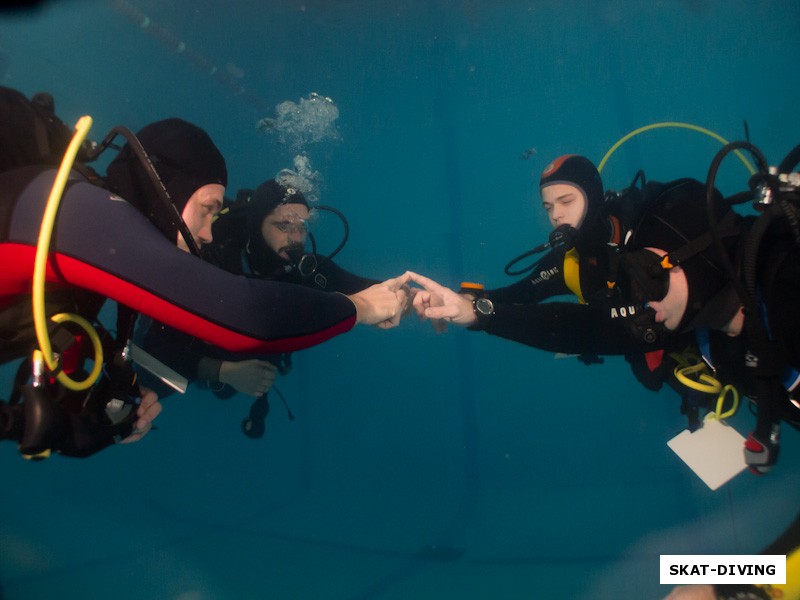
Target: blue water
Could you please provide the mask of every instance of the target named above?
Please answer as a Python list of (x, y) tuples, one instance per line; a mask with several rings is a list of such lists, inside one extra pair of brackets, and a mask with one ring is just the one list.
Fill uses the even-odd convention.
[[(645, 392), (618, 358), (591, 367), (481, 334), (456, 329), (441, 337), (410, 318), (391, 332), (362, 328), (295, 356), (295, 370), (277, 383), (298, 418), (291, 423), (275, 401), (265, 438), (253, 442), (238, 430), (250, 402), (242, 396), (223, 402), (200, 390), (168, 399), (155, 431), (137, 445), (116, 447), (83, 461), (55, 457), (37, 465), (20, 459), (11, 443), (1, 449), (0, 586), (2, 600), (152, 598), (176, 600), (279, 599), (659, 599), (670, 591), (658, 582), (659, 554), (756, 553), (795, 515), (800, 487), (800, 434), (785, 428), (780, 465), (765, 478), (744, 474), (712, 493), (665, 446), (685, 425), (675, 394)], [(534, 189), (539, 173), (553, 156), (576, 151), (599, 161), (613, 142), (637, 127), (660, 121), (684, 121), (708, 128), (728, 139), (742, 139), (746, 119), (752, 140), (775, 165), (798, 141), (800, 5), (793, 0), (574, 1), (306, 0), (107, 3), (75, 0), (49, 3), (34, 13), (0, 15), (0, 83), (26, 92), (51, 91), (66, 122), (90, 113), (96, 140), (117, 123), (136, 129), (160, 117), (181, 116), (206, 128), (229, 160), (231, 191), (256, 185), (292, 163), (293, 149), (255, 128), (279, 103), (319, 93), (337, 103), (339, 138), (304, 148), (324, 178), (322, 199), (347, 213), (352, 237), (337, 260), (354, 272), (382, 279), (412, 268), (454, 287), (465, 278), (500, 287), (512, 281), (501, 272), (506, 260), (544, 240), (548, 227)], [(705, 175), (719, 143), (692, 130), (658, 130), (636, 137), (614, 155), (603, 173), (607, 188), (624, 187), (639, 167), (653, 180)], [(742, 190), (748, 173), (731, 158), (718, 181), (726, 193)], [(746, 434), (754, 420), (744, 410), (733, 423)], [(11, 367), (0, 370), (1, 390), (10, 386)]]

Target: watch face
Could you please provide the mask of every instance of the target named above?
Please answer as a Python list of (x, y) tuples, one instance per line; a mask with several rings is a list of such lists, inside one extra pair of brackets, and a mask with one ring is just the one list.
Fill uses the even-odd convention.
[(490, 299), (484, 298), (480, 298), (475, 301), (475, 308), (478, 313), (482, 315), (487, 316), (493, 314), (494, 310), (493, 304)]

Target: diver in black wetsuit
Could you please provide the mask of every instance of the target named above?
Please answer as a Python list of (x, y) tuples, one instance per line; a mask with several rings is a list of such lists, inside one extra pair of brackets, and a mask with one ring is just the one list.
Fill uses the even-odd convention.
[[(204, 247), (204, 255), (208, 260), (230, 272), (252, 278), (278, 281), (296, 284), (322, 291), (353, 294), (372, 286), (378, 281), (361, 277), (346, 271), (324, 256), (305, 253), (309, 209), (304, 194), (270, 179), (239, 201), (214, 223), (213, 230), (214, 241)], [(170, 328), (145, 322), (136, 335), (143, 346), (160, 358), (164, 357), (176, 371), (192, 380), (199, 379), (215, 383), (220, 381), (217, 375), (221, 368), (238, 357), (227, 355), (228, 360), (210, 359), (210, 354), (221, 355), (183, 335), (183, 344), (171, 339)], [(169, 348), (186, 347), (192, 349), (177, 357)], [(241, 389), (231, 382), (238, 391), (257, 395), (258, 390)], [(198, 357), (204, 354), (206, 358), (198, 363)]]
[(554, 231), (562, 235), (558, 243), (547, 244), (551, 251), (530, 268), (534, 272), (515, 284), (501, 288), (485, 291), (484, 296), (497, 302), (534, 303), (556, 296), (574, 294), (582, 304), (587, 302), (597, 293), (605, 290), (613, 255), (632, 226), (633, 201), (629, 202), (624, 211), (620, 206), (606, 203), (602, 180), (596, 168), (587, 158), (577, 155), (564, 155), (551, 162), (542, 173), (539, 186), (543, 206)]
[[(358, 276), (341, 268), (328, 257), (312, 252), (306, 253), (305, 246), (308, 234), (309, 207), (305, 195), (270, 178), (255, 190), (243, 190), (236, 201), (215, 223), (213, 229), (214, 242), (204, 247), (204, 256), (210, 261), (231, 272), (255, 278), (273, 280), (300, 285), (323, 291), (353, 294), (374, 285), (378, 281)], [(221, 351), (154, 321), (141, 319), (135, 340), (140, 346), (190, 381), (198, 380), (208, 385), (218, 397), (227, 398), (238, 392), (255, 397), (265, 397), (273, 382), (277, 371), (287, 372), (291, 364), (290, 353), (244, 358)], [(256, 432), (263, 433), (259, 426), (248, 420), (248, 427), (257, 427)], [(248, 436), (257, 437), (252, 429), (247, 429)]]
[[(430, 307), (429, 316), (440, 315), (450, 322), (465, 325), (545, 350), (572, 353), (596, 353), (607, 346), (602, 340), (594, 342), (589, 325), (603, 327), (600, 316), (613, 315), (615, 324), (635, 315), (627, 309), (625, 297), (621, 299), (613, 292), (621, 262), (619, 251), (621, 247), (630, 248), (641, 220), (645, 207), (657, 202), (660, 197), (670, 196), (670, 202), (695, 203), (700, 211), (706, 188), (695, 180), (679, 180), (668, 185), (648, 183), (644, 193), (621, 205), (605, 202), (602, 183), (595, 167), (589, 160), (573, 154), (555, 160), (545, 170), (540, 181), (544, 207), (556, 232), (561, 231), (568, 243), (552, 250), (535, 268), (533, 275), (505, 288), (486, 290), (481, 286), (463, 289), (459, 299), (452, 297), (444, 309), (425, 305), (428, 296), (419, 295), (415, 303), (423, 316)], [(644, 344), (636, 338), (617, 346), (616, 354), (656, 348), (651, 342)], [(565, 303), (539, 304), (542, 299), (571, 293), (577, 297), (581, 304)], [(577, 319), (576, 324), (567, 329), (560, 320)], [(538, 318), (552, 314), (553, 322)], [(702, 229), (704, 224), (701, 218), (694, 229)]]
[(265, 279), (278, 279), (282, 281), (345, 294), (354, 293), (373, 285), (377, 281), (353, 274), (336, 265), (330, 258), (316, 252), (306, 253), (305, 245), (309, 234), (308, 225), (312, 210), (304, 193), (270, 178), (254, 190), (242, 190), (241, 196), (224, 216), (220, 217), (214, 224), (214, 242), (208, 246), (209, 260), (233, 273)]
[[(506, 274), (518, 274), (532, 269), (532, 274), (509, 286), (484, 291), (481, 286), (461, 288), (465, 298), (471, 301), (480, 295), (482, 306), (488, 301), (501, 310), (510, 305), (530, 306), (556, 296), (574, 295), (581, 304), (607, 305), (610, 292), (609, 282), (615, 279), (619, 250), (630, 235), (650, 198), (660, 193), (663, 184), (646, 183), (642, 173), (638, 174), (631, 186), (619, 193), (613, 192), (605, 193), (599, 172), (590, 160), (580, 155), (564, 155), (551, 162), (542, 173), (539, 184), (543, 207), (553, 228), (549, 242), (535, 250), (550, 250), (543, 258), (528, 268), (512, 272), (510, 267), (535, 251), (524, 254), (506, 267)], [(677, 383), (672, 373), (674, 366), (671, 351), (684, 351), (693, 344), (692, 336), (676, 336), (657, 348), (649, 346), (648, 353), (635, 349), (624, 353), (637, 379), (650, 390), (657, 391), (665, 382), (682, 396), (684, 406), (688, 404), (686, 388)], [(594, 351), (571, 352), (562, 337), (553, 345), (554, 351), (578, 354), (581, 361), (587, 364), (603, 361)], [(522, 321), (508, 318), (509, 329), (517, 329)], [(523, 326), (516, 334), (524, 337), (526, 330)], [(641, 177), (642, 189), (635, 185)]]
[[(612, 288), (620, 289), (630, 282), (624, 275), (632, 273), (631, 251), (650, 246), (672, 251), (707, 232), (708, 227), (704, 218), (705, 186), (697, 180), (683, 179), (663, 185), (647, 184), (653, 191), (647, 195), (647, 209), (628, 232), (624, 250), (617, 257), (617, 274), (602, 293), (595, 293), (590, 302), (579, 305), (560, 303), (538, 305), (501, 299), (495, 303), (490, 291), (485, 295), (493, 304), (491, 314), (478, 311), (469, 320), (488, 333), (546, 350), (574, 353), (620, 354), (658, 349), (678, 338), (677, 330), (691, 330), (698, 320), (716, 318), (719, 325), (732, 315), (737, 305), (729, 293), (721, 297), (734, 303), (718, 307), (704, 305), (708, 295), (726, 288), (727, 278), (714, 258), (709, 239), (704, 248), (688, 257), (681, 266), (691, 279), (696, 293), (681, 321), (668, 329), (661, 327), (653, 328), (646, 337), (636, 328), (629, 326), (631, 322), (640, 319), (645, 311), (629, 294), (609, 293)], [(717, 192), (715, 202), (718, 218), (730, 214), (729, 234), (736, 236), (739, 232), (737, 218)], [(568, 328), (563, 325), (566, 321), (572, 322)]]
[[(295, 286), (234, 276), (185, 252), (191, 245), (210, 241), (210, 224), (221, 203), (227, 176), (223, 159), (204, 131), (176, 118), (150, 125), (141, 132), (141, 141), (188, 228), (192, 238), (186, 240), (175, 233), (175, 219), (158, 204), (144, 167), (126, 146), (109, 168), (109, 186), (132, 199), (132, 203), (91, 183), (77, 171), (71, 173), (54, 229), (46, 281), (51, 290), (72, 290), (110, 299), (230, 351), (269, 353), (290, 351), (314, 345), (352, 328), (358, 321), (390, 328), (399, 321), (403, 278), (391, 280), (354, 295), (328, 294)], [(0, 274), (0, 308), (13, 310), (28, 302), (35, 250), (44, 208), (56, 173), (43, 167), (24, 167), (0, 174), (0, 259), (6, 267)], [(19, 434), (18, 414), (12, 410), (2, 435), (12, 439)], [(4, 320), (3, 340), (17, 336), (17, 325)]]

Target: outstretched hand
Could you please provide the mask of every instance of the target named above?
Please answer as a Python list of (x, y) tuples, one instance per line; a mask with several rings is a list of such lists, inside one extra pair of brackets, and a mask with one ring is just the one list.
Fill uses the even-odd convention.
[(472, 307), (472, 298), (458, 293), (443, 286), (431, 279), (413, 272), (408, 272), (410, 280), (423, 288), (416, 293), (413, 302), (414, 308), (421, 319), (431, 319), (437, 332), (445, 331), (447, 322), (465, 326), (469, 326), (475, 323), (476, 319)]
[(409, 296), (407, 285), (411, 275), (406, 273), (398, 277), (389, 279), (381, 283), (375, 284), (349, 297), (356, 307), (357, 315), (357, 322), (370, 325), (375, 325), (384, 329), (396, 327), (399, 323), (407, 307)]

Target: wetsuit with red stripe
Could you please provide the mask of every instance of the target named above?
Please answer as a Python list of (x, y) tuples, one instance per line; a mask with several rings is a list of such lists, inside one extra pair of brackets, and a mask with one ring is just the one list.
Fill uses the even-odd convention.
[[(64, 194), (54, 228), (47, 272), (48, 289), (79, 288), (110, 298), (156, 320), (229, 351), (253, 353), (281, 353), (310, 347), (351, 329), (356, 321), (355, 306), (346, 296), (278, 282), (253, 279), (231, 274), (181, 250), (167, 239), (139, 212), (125, 200), (89, 182), (74, 172)], [(24, 168), (0, 176), (0, 309), (17, 301), (21, 295), (30, 293), (35, 251), (43, 213), (56, 171), (37, 168)]]

